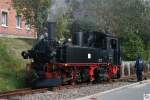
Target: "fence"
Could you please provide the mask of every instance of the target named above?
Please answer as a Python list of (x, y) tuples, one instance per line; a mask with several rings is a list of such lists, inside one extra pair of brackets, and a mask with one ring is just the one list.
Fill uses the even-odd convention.
[[(135, 61), (122, 61), (121, 70), (121, 76), (123, 77), (130, 76), (135, 74)], [(144, 71), (142, 72), (146, 73), (150, 72), (150, 62), (144, 61), (144, 69), (143, 67)]]

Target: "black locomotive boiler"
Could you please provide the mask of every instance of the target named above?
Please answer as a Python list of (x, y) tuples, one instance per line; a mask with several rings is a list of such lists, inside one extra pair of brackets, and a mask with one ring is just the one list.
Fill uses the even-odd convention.
[(65, 42), (61, 44), (57, 41), (56, 40), (54, 35), (55, 35), (54, 23), (49, 23), (48, 25), (48, 29), (49, 37), (38, 40), (31, 50), (21, 52), (24, 59), (30, 59), (33, 61), (28, 65), (28, 69), (29, 81), (36, 87), (41, 87), (56, 86), (69, 83), (74, 84), (76, 83), (92, 81), (97, 82), (104, 80), (107, 80), (111, 78), (119, 78), (120, 76), (120, 63), (121, 65), (120, 56), (120, 47), (119, 42), (116, 36), (115, 37), (112, 33), (94, 32), (77, 32), (73, 34), (72, 38), (72, 42), (70, 41), (65, 41)]

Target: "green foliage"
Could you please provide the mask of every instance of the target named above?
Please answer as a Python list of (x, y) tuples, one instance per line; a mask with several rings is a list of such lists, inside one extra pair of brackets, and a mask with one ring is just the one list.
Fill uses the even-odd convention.
[(67, 15), (65, 16), (58, 16), (56, 23), (57, 34), (57, 38), (60, 39), (62, 39), (70, 37), (70, 32), (69, 27), (70, 23), (70, 19)]
[[(60, 1), (60, 3), (65, 5), (65, 7), (59, 7), (61, 6), (56, 7), (56, 15), (54, 19), (55, 19), (56, 23), (56, 30), (57, 34), (55, 35), (57, 35), (57, 39), (59, 40), (63, 40), (62, 41), (66, 38), (70, 38), (71, 37), (70, 30), (70, 25), (72, 24), (72, 20), (71, 15), (70, 17), (72, 10), (72, 9), (71, 5), (72, 7), (71, 3), (65, 3), (65, 1)], [(57, 1), (56, 2), (56, 6), (58, 2), (59, 4), (59, 0)]]
[(83, 17), (77, 20), (78, 26), (78, 30), (80, 31), (87, 32), (88, 31), (89, 32), (98, 30), (98, 28), (95, 23), (97, 22), (94, 22), (92, 18), (87, 17)]
[[(11, 90), (24, 87), (26, 86), (25, 82), (26, 76), (26, 70), (25, 66), (27, 62), (26, 61), (22, 59), (21, 55), (21, 51), (32, 47), (30, 46), (33, 42), (33, 40), (27, 39), (22, 39), (24, 40), (18, 39), (2, 38), (0, 38), (0, 44), (1, 42), (0, 47), (0, 91), (4, 91)], [(24, 41), (28, 41), (29, 42), (24, 42)]]
[(43, 32), (43, 28), (46, 24), (48, 15), (48, 9), (50, 6), (51, 0), (13, 0), (14, 3), (13, 4), (15, 9), (17, 10), (18, 14), (22, 14), (27, 20), (30, 19), (30, 22), (31, 24), (37, 31), (39, 34), (42, 30)]
[(123, 59), (126, 60), (135, 60), (138, 54), (139, 54), (144, 58), (146, 58), (144, 52), (144, 47), (143, 42), (139, 36), (137, 34), (133, 33), (129, 33), (125, 34), (123, 37), (122, 35), (121, 41), (123, 41), (122, 46), (122, 51)]
[(1, 68), (0, 73), (0, 82), (1, 80), (0, 87), (0, 91), (4, 91), (13, 89), (18, 88), (25, 86), (24, 80), (23, 80), (21, 75), (25, 74), (24, 75), (26, 74), (24, 73), (19, 73), (19, 69), (20, 71), (19, 66), (21, 65), (21, 61), (20, 60), (15, 58), (15, 57), (10, 55), (8, 52), (7, 47), (5, 45), (1, 45), (0, 48), (0, 70)]

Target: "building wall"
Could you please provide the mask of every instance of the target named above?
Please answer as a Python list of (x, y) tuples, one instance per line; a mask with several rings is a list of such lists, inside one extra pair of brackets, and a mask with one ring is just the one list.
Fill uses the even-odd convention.
[[(36, 37), (36, 35), (34, 29), (30, 28), (30, 30), (27, 30), (26, 27), (26, 20), (21, 16), (22, 25), (21, 25), (22, 27), (21, 28), (17, 28), (16, 25), (17, 25), (16, 22), (16, 18), (17, 14), (15, 10), (12, 5), (12, 0), (0, 0), (0, 35), (10, 35), (19, 36), (32, 37)], [(8, 14), (8, 26), (3, 26), (2, 23), (2, 12), (7, 12)]]

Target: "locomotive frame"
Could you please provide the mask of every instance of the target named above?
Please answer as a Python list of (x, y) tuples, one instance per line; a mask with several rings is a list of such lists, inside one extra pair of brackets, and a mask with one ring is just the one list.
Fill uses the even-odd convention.
[[(33, 63), (29, 63), (31, 64), (28, 64), (28, 75), (30, 79), (30, 81), (28, 80), (33, 87), (42, 87), (57, 86), (65, 84), (69, 84), (68, 83), (73, 85), (77, 83), (88, 82), (99, 82), (109, 80), (113, 78), (120, 78), (120, 66), (113, 65), (110, 63), (64, 63), (48, 64), (45, 70), (44, 75), (45, 73), (44, 78), (37, 78), (37, 81), (35, 77), (33, 79), (33, 76), (31, 74), (33, 70), (32, 68), (34, 67)], [(78, 80), (79, 74), (83, 74), (78, 72), (82, 70), (83, 70), (86, 69), (88, 70), (88, 74), (85, 80), (83, 77), (82, 79)], [(95, 71), (97, 71), (102, 68), (105, 68), (102, 70), (106, 69), (106, 71), (100, 75), (98, 76), (102, 79), (97, 79), (99, 78), (94, 75), (96, 75)], [(57, 66), (57, 68), (65, 70), (66, 71), (61, 71), (61, 72), (57, 70), (58, 71), (54, 70), (52, 72), (52, 68), (54, 68), (54, 66)], [(63, 81), (62, 80), (62, 76), (64, 76)], [(68, 73), (68, 69), (69, 71), (71, 73)], [(71, 79), (66, 79), (69, 78)]]

